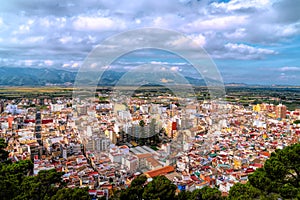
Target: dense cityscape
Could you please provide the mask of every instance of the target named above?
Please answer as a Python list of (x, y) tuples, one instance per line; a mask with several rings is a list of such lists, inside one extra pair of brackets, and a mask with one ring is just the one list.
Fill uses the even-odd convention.
[(29, 173), (34, 177), (43, 170), (53, 170), (64, 173), (61, 177), (67, 188), (88, 188), (89, 197), (96, 199), (116, 196), (116, 191), (129, 188), (133, 180), (143, 175), (147, 178), (146, 182), (151, 182), (153, 178), (163, 176), (176, 186), (176, 193), (195, 190), (208, 187), (218, 189), (222, 197), (227, 197), (231, 188), (238, 183), (245, 184), (248, 180), (248, 176), (257, 169), (263, 167), (265, 162), (276, 149), (283, 149), (299, 142), (300, 138), (300, 109), (288, 110), (286, 106), (282, 104), (275, 105), (266, 103), (244, 106), (239, 103), (220, 102), (216, 103), (209, 100), (197, 101), (187, 98), (176, 97), (167, 92), (145, 97), (140, 93), (131, 97), (124, 95), (122, 104), (111, 97), (113, 91), (103, 90), (93, 99), (77, 100), (76, 105), (71, 99), (63, 97), (49, 98), (27, 98), (15, 100), (1, 100), (1, 136), (7, 144), (8, 159), (15, 163), (24, 160), (33, 160), (33, 170)]
[(0, 200), (286, 200), (300, 199), (300, 23), (300, 0), (121, 0), (10, 0), (1, 2), (0, 11)]

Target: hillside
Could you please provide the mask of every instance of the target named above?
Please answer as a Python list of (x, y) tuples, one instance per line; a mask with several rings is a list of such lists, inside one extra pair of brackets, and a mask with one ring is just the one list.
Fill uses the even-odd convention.
[[(60, 69), (50, 68), (34, 68), (12, 67), (0, 67), (0, 86), (35, 86), (56, 85), (73, 84), (76, 78), (77, 72)], [(126, 72), (124, 71), (116, 71), (108, 70), (104, 72), (104, 73), (99, 84), (103, 86), (113, 86), (118, 83), (118, 82)], [(203, 79), (199, 79), (190, 77), (184, 77), (190, 84), (197, 86), (201, 86), (205, 85), (205, 81)], [(84, 84), (90, 85), (94, 85), (98, 77), (94, 77), (93, 72), (86, 72), (87, 74), (83, 77), (88, 77)], [(143, 85), (143, 78), (137, 76), (137, 79), (132, 82), (134, 84), (139, 84)], [(172, 77), (175, 74), (166, 74), (166, 78), (171, 78), (174, 80), (177, 80)], [(129, 85), (131, 84), (130, 80), (129, 82), (125, 82)]]

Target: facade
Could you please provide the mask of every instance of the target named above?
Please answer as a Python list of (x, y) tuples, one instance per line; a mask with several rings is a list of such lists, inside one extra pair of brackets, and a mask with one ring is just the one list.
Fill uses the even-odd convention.
[(275, 109), (276, 119), (285, 119), (286, 117), (286, 113), (287, 109), (285, 105), (280, 104), (276, 106)]

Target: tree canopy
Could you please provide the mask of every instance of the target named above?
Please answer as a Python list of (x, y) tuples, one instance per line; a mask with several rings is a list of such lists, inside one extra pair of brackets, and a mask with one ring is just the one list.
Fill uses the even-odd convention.
[[(46, 200), (57, 200), (90, 199), (87, 188), (77, 188), (73, 189), (65, 188), (65, 184), (62, 179), (63, 172), (58, 172), (54, 169), (45, 171), (41, 171), (35, 176), (31, 176), (33, 168), (33, 164), (31, 160), (22, 160), (14, 163), (8, 160), (8, 153), (5, 149), (7, 146), (4, 139), (0, 139), (0, 194), (1, 200), (19, 199)], [(254, 173), (249, 175), (249, 180), (247, 184), (237, 183), (230, 189), (228, 199), (240, 200), (261, 199), (300, 199), (300, 143), (286, 147), (281, 150), (276, 150), (265, 163), (263, 168), (257, 169)], [(201, 189), (197, 189), (191, 192), (187, 191), (183, 191), (176, 194), (177, 186), (164, 176), (159, 176), (155, 177), (148, 183), (146, 175), (140, 175), (132, 181), (131, 185), (125, 190), (118, 191), (111, 199), (142, 200), (166, 200), (170, 199), (185, 200), (216, 200), (225, 198), (221, 196), (221, 192), (216, 188), (205, 187)]]
[(65, 185), (62, 181), (63, 172), (58, 172), (54, 169), (50, 170), (45, 170), (41, 171), (35, 176), (29, 176), (32, 172), (33, 168), (33, 164), (31, 160), (23, 160), (13, 163), (7, 161), (8, 152), (4, 150), (7, 145), (1, 137), (0, 142), (0, 198), (2, 200), (9, 200), (13, 199), (18, 200), (24, 199), (41, 200), (50, 200), (81, 199), (90, 199), (87, 188), (82, 188), (70, 189), (64, 188)]
[[(249, 175), (249, 181), (245, 184), (237, 183), (230, 189), (228, 199), (241, 199), (245, 200), (256, 199), (300, 199), (300, 143), (286, 147), (281, 150), (276, 150), (265, 163), (263, 168), (257, 169), (254, 173)], [(194, 190), (193, 192), (185, 191), (175, 194), (176, 186), (172, 184), (173, 183), (163, 176), (154, 177), (152, 181), (146, 184), (146, 178), (138, 178), (133, 181), (131, 186), (127, 189), (127, 193), (123, 191), (121, 192), (133, 197), (124, 199), (141, 199), (141, 193), (143, 199), (162, 199), (195, 200), (224, 199), (223, 198), (220, 191), (216, 188), (205, 187), (201, 189)], [(135, 194), (139, 194), (139, 198), (134, 197), (133, 193)]]
[(116, 195), (111, 199), (122, 199), (131, 200), (135, 199), (156, 200), (166, 200), (170, 199), (183, 200), (215, 200), (222, 199), (220, 191), (216, 188), (205, 187), (201, 189), (197, 189), (192, 192), (186, 191), (179, 192), (176, 196), (176, 191), (177, 187), (169, 180), (164, 176), (160, 176), (154, 177), (151, 182), (147, 183), (147, 179), (145, 175), (141, 175), (133, 180), (130, 186), (126, 190), (122, 190), (116, 197)]
[(175, 195), (176, 187), (171, 181), (164, 176), (156, 176), (158, 177), (154, 177), (152, 181), (146, 185), (146, 186), (143, 193), (143, 199), (148, 200), (162, 199), (169, 200), (173, 200)]
[(72, 189), (68, 188), (64, 188), (57, 191), (56, 194), (51, 197), (51, 200), (86, 200), (90, 199), (90, 197), (87, 191), (88, 191), (88, 188), (76, 188)]
[(144, 120), (140, 120), (139, 122), (139, 126), (144, 127), (145, 125), (145, 121)]
[(258, 189), (253, 187), (253, 186), (248, 183), (246, 184), (237, 183), (230, 189), (229, 194), (229, 199), (242, 200), (251, 200), (260, 197), (261, 193)]
[(300, 144), (296, 144), (286, 147), (281, 150), (276, 150), (265, 163), (263, 168), (257, 169), (254, 173), (249, 176), (249, 181), (251, 185), (258, 189), (266, 195), (277, 194), (284, 198), (295, 198), (300, 196)]
[[(216, 188), (212, 188), (207, 186), (200, 189), (197, 189), (192, 192), (184, 192), (187, 193), (191, 193), (189, 194), (188, 194), (186, 199), (191, 200), (218, 200), (222, 199), (221, 192)], [(180, 197), (179, 194), (178, 197)]]
[(130, 186), (130, 187), (125, 190), (121, 191), (121, 192), (118, 197), (121, 199), (134, 200), (135, 199), (141, 200), (144, 190), (144, 184), (146, 183), (147, 179), (147, 177), (143, 175), (141, 175), (139, 176), (133, 180)]
[(0, 138), (0, 162), (6, 162), (8, 155), (9, 154), (5, 149), (7, 146), (7, 144), (3, 138)]

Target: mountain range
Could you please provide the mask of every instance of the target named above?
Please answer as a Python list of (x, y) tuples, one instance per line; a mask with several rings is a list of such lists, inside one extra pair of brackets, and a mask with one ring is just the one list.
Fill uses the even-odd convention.
[[(72, 85), (76, 79), (77, 72), (62, 69), (52, 68), (35, 68), (13, 67), (0, 67), (0, 86), (36, 86), (59, 85)], [(118, 82), (127, 71), (120, 71), (106, 70), (103, 74), (101, 80), (98, 85), (105, 86), (113, 86), (118, 83)], [(204, 80), (196, 78), (190, 77), (183, 77), (191, 84), (197, 86), (202, 86), (206, 85)], [(87, 79), (87, 85), (93, 84), (93, 81)], [(95, 77), (90, 79), (95, 80)], [(91, 72), (91, 77), (93, 77), (92, 74)], [(139, 84), (138, 82), (134, 84)]]

